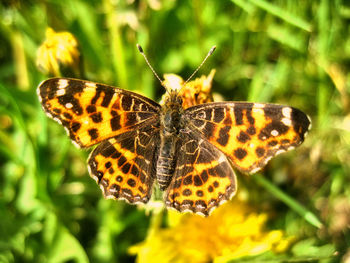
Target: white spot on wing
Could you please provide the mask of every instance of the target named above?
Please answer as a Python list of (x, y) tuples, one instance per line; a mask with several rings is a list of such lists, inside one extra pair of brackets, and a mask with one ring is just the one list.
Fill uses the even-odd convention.
[(208, 211), (208, 215), (212, 215), (211, 214), (217, 207), (218, 206), (215, 206), (211, 207)]
[(224, 199), (222, 200), (218, 203), (218, 206), (220, 206), (228, 201), (229, 200)]
[(272, 156), (270, 156), (266, 158), (264, 162), (264, 165), (268, 163), (272, 158)]
[(277, 151), (276, 154), (277, 155), (281, 154), (282, 153), (286, 151), (283, 149), (281, 149)]
[(58, 118), (56, 117), (52, 118), (57, 122), (62, 125), (62, 121)]
[(56, 93), (57, 96), (61, 96), (65, 94), (65, 92), (66, 94), (65, 89), (58, 89)]
[[(199, 211), (196, 211), (195, 213), (201, 216), (205, 217), (206, 215), (203, 213)], [(194, 212), (192, 211), (191, 211), (189, 212)]]
[(310, 123), (308, 127), (308, 129), (309, 131), (312, 127), (312, 123), (311, 118), (307, 115), (306, 115)]
[(289, 126), (293, 125), (292, 124), (291, 119), (287, 118), (283, 118), (281, 121), (284, 125)]
[(38, 87), (36, 91), (39, 98), (39, 101), (42, 102), (42, 99), (40, 91), (40, 87), (42, 83), (38, 86)]
[(280, 133), (276, 130), (272, 130), (271, 133), (272, 136), (278, 136), (279, 134)]
[(102, 184), (99, 184), (99, 186), (102, 192), (104, 197), (105, 197), (107, 200), (109, 196), (106, 196), (105, 194), (105, 190)]
[(250, 171), (250, 174), (254, 174), (255, 173), (261, 169), (260, 167), (258, 167), (254, 168), (254, 169)]
[(68, 85), (69, 81), (66, 79), (59, 79), (58, 84), (58, 89), (65, 89)]
[(257, 113), (262, 115), (264, 114), (264, 110), (263, 109), (265, 106), (265, 104), (258, 103), (254, 103), (253, 106), (252, 111), (253, 113)]
[(73, 145), (78, 148), (81, 148), (81, 146), (76, 142), (72, 140)]
[(284, 107), (283, 106), (282, 111), (283, 116), (289, 119), (291, 119), (291, 116), (292, 108), (288, 107)]
[(85, 82), (85, 86), (89, 88), (96, 88), (96, 84), (91, 82)]
[(66, 102), (65, 107), (69, 109), (73, 107), (73, 104), (71, 103), (67, 103)]
[(265, 104), (259, 103), (255, 103), (254, 102), (253, 107), (258, 108), (260, 109), (265, 107)]
[(132, 195), (127, 192), (124, 192), (122, 193), (128, 197), (132, 197)]
[(223, 155), (221, 155), (218, 161), (220, 163), (228, 161), (227, 160), (225, 156)]
[[(228, 200), (232, 199), (233, 195), (234, 197), (236, 193), (236, 188), (230, 195), (228, 199)], [(237, 183), (236, 182), (236, 178), (234, 181), (235, 181), (235, 186)]]
[[(91, 176), (92, 175), (93, 178), (95, 179), (96, 176), (92, 174), (91, 168), (90, 165), (87, 166), (88, 172)], [(90, 155), (89, 158), (90, 160)], [(91, 153), (90, 154), (91, 156)]]

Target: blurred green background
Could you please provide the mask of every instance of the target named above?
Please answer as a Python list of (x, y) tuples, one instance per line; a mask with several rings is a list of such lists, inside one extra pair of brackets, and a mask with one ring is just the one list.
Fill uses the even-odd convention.
[(145, 239), (151, 220), (142, 209), (120, 202), (104, 200), (99, 188), (88, 175), (86, 160), (90, 150), (76, 150), (61, 126), (46, 117), (41, 108), (35, 89), (49, 75), (40, 72), (36, 64), (37, 49), (43, 43), (47, 27), (72, 33), (79, 40), (83, 69), (81, 78), (139, 91), (157, 101), (164, 92), (136, 48), (136, 43), (140, 43), (158, 74), (175, 73), (187, 78), (199, 64), (212, 45), (217, 45), (217, 50), (196, 75), (208, 74), (213, 67), (217, 70), (213, 85), (213, 92), (222, 95), (224, 99), (285, 104), (296, 107), (309, 114), (314, 125), (303, 145), (297, 149), (276, 158), (259, 175), (248, 177), (239, 174), (240, 186), (249, 193), (249, 202), (259, 211), (267, 211), (274, 215), (267, 226), (272, 229), (283, 229), (288, 235), (296, 237), (293, 247), (282, 255), (271, 255), (269, 259), (246, 258), (244, 262), (350, 262), (350, 186), (349, 182), (350, 168), (350, 2), (345, 0), (326, 0), (308, 1), (282, 0), (162, 1), (158, 0), (122, 1), (104, 0), (100, 1), (66, 0), (35, 1), (5, 0), (0, 5), (0, 232), (0, 262), (135, 262), (135, 257), (127, 253), (128, 247)]

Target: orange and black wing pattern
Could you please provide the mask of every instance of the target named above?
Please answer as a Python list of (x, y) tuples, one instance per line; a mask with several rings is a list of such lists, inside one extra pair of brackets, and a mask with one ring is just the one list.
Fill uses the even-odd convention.
[(259, 170), (274, 156), (294, 148), (302, 143), (311, 125), (309, 117), (300, 110), (291, 107), (273, 104), (264, 104), (240, 102), (220, 102), (197, 105), (189, 108), (185, 110), (186, 119), (188, 120), (192, 128), (198, 131), (202, 137), (213, 145), (227, 156), (235, 168), (245, 173), (253, 173)]
[(80, 147), (88, 147), (110, 138), (114, 137), (137, 128), (150, 125), (158, 120), (158, 113), (160, 109), (160, 105), (145, 97), (135, 93), (110, 86), (77, 79), (59, 78), (53, 78), (45, 81), (40, 84), (38, 88), (38, 95), (43, 108), (47, 115), (64, 126), (73, 142)]
[(100, 186), (103, 193), (106, 198), (123, 199), (131, 203), (147, 203), (151, 196), (152, 187), (155, 177), (154, 160), (156, 152), (155, 148), (159, 140), (156, 128), (147, 127), (142, 129), (131, 131), (103, 142), (93, 150), (89, 158), (88, 163), (90, 174)]
[(172, 208), (181, 212), (191, 212), (207, 216), (217, 207), (224, 202), (230, 199), (236, 193), (236, 177), (230, 163), (224, 153), (223, 153), (207, 141), (199, 137), (201, 136), (194, 131), (187, 129), (180, 134), (180, 145), (178, 158), (174, 176), (165, 194), (165, 202), (167, 207)]
[[(208, 215), (223, 202), (230, 199), (236, 193), (236, 179), (233, 168), (245, 173), (253, 173), (259, 170), (275, 155), (294, 148), (302, 143), (311, 125), (310, 119), (301, 110), (282, 105), (239, 102), (222, 102), (201, 104), (186, 108), (178, 124), (181, 128), (176, 135), (176, 162), (175, 171), (164, 197), (167, 206), (182, 212), (187, 211), (204, 215)], [(139, 94), (106, 85), (81, 80), (64, 78), (55, 78), (44, 81), (38, 88), (38, 94), (43, 108), (48, 116), (64, 126), (73, 142), (80, 147), (88, 147), (100, 143), (89, 156), (88, 165), (90, 174), (100, 186), (106, 198), (123, 199), (131, 203), (147, 203), (150, 198), (154, 181), (156, 177), (156, 168), (163, 126), (161, 125), (162, 109), (159, 104)]]
[(88, 162), (90, 176), (96, 180), (106, 198), (123, 199), (131, 203), (146, 203), (150, 199), (154, 177), (154, 160), (159, 131), (159, 116), (160, 106), (151, 100), (138, 94), (120, 89), (114, 87), (82, 80), (61, 78), (55, 78), (44, 81), (38, 88), (38, 94), (42, 105), (47, 115), (64, 126), (73, 142), (80, 147), (87, 147), (100, 143), (90, 155)]

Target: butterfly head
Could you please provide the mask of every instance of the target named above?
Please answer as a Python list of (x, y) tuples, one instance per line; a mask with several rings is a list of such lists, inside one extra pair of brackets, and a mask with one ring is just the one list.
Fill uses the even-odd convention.
[(165, 102), (166, 103), (170, 103), (175, 105), (180, 104), (178, 105), (182, 106), (182, 100), (179, 95), (179, 91), (187, 85), (187, 84), (190, 80), (197, 72), (205, 62), (213, 53), (215, 51), (216, 47), (215, 45), (211, 48), (206, 56), (201, 63), (196, 69), (188, 78), (185, 82), (181, 83), (170, 83), (170, 85), (163, 81), (161, 79), (151, 65), (148, 60), (142, 48), (138, 43), (137, 45), (136, 45), (139, 51), (144, 58), (147, 64), (155, 76), (160, 82), (161, 84), (165, 89), (168, 95), (168, 97)]
[(164, 101), (164, 105), (165, 105), (169, 108), (177, 109), (182, 107), (183, 100), (179, 94), (179, 90), (175, 89), (167, 89), (167, 91), (168, 91)]

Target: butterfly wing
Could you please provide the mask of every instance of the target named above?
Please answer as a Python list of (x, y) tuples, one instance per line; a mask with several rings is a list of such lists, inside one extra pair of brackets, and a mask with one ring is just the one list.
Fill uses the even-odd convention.
[(40, 84), (37, 91), (42, 105), (47, 115), (64, 126), (72, 140), (80, 147), (88, 147), (107, 139), (137, 128), (149, 125), (156, 122), (160, 108), (160, 105), (145, 97), (135, 93), (110, 86), (81, 80), (64, 78), (55, 78), (47, 80)]
[(177, 164), (173, 178), (165, 194), (165, 202), (167, 207), (173, 208), (181, 212), (187, 211), (207, 216), (217, 207), (225, 201), (230, 199), (236, 193), (236, 177), (229, 161), (225, 155), (215, 147), (207, 141), (202, 139), (200, 135), (196, 131), (185, 128), (180, 135), (181, 138), (179, 147)]
[(185, 110), (185, 117), (192, 127), (200, 133), (202, 137), (228, 156), (235, 168), (246, 173), (254, 173), (260, 169), (274, 156), (285, 151), (290, 150), (301, 144), (311, 126), (310, 120), (308, 116), (299, 110), (291, 107), (272, 104), (263, 104), (239, 102), (223, 102), (221, 103), (212, 103), (197, 105)]
[(98, 145), (91, 154), (88, 161), (89, 170), (90, 174), (100, 186), (104, 195), (106, 198), (123, 199), (131, 203), (147, 203), (151, 195), (152, 186), (155, 176), (155, 167), (154, 169), (157, 142), (159, 141), (157, 130), (151, 127), (134, 130), (107, 140)]

